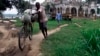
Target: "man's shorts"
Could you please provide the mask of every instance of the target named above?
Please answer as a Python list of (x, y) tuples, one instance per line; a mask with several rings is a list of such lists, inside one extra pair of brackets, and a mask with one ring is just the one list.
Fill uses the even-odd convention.
[(45, 28), (47, 28), (47, 22), (39, 22), (39, 26), (40, 30), (41, 30)]

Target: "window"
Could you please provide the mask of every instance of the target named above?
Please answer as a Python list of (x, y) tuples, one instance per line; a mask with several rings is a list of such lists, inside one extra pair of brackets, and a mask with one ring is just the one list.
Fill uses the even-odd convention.
[(97, 14), (100, 14), (100, 8), (97, 8)]

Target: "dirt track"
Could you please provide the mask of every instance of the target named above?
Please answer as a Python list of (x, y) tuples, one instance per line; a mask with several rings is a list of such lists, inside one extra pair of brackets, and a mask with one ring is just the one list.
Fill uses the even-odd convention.
[[(6, 30), (4, 26), (0, 26), (0, 31), (4, 33), (4, 37), (0, 40), (0, 56), (42, 56), (42, 53), (40, 51), (40, 45), (43, 40), (44, 39), (42, 34), (40, 33), (37, 34), (32, 36), (32, 41), (28, 41), (30, 40), (28, 38), (27, 41), (26, 44), (27, 42), (25, 50), (23, 52), (19, 50), (18, 45), (17, 41), (18, 43), (18, 38), (17, 37), (13, 38), (10, 36), (9, 37), (9, 32), (10, 34), (11, 30)], [(69, 24), (64, 24), (66, 25), (63, 25), (55, 29), (48, 31), (49, 36), (50, 35), (54, 33), (59, 31), (62, 27), (66, 26)], [(13, 31), (12, 30), (12, 32), (13, 32)]]

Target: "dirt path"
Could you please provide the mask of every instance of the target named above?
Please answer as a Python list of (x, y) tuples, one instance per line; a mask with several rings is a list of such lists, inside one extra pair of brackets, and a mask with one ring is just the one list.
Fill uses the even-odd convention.
[[(0, 56), (42, 56), (41, 52), (40, 52), (40, 45), (42, 42), (44, 38), (43, 37), (42, 33), (38, 33), (38, 34), (32, 36), (32, 41), (30, 41), (27, 39), (27, 45), (25, 49), (23, 52), (19, 50), (18, 45), (17, 44), (19, 44), (17, 43), (18, 40), (17, 40), (18, 38), (11, 38), (9, 40), (2, 40), (0, 41), (0, 46), (2, 45), (2, 47), (0, 47)], [(48, 31), (48, 35), (54, 34), (52, 34), (57, 32), (60, 31), (61, 28), (69, 25), (68, 24), (65, 24), (58, 27), (58, 28)], [(5, 35), (8, 34), (7, 30), (4, 30), (3, 28), (2, 32), (7, 33)], [(2, 29), (0, 25), (0, 31)], [(3, 41), (5, 41), (4, 43)], [(8, 43), (10, 43), (8, 44)], [(4, 47), (4, 46), (6, 46)], [(6, 37), (6, 36), (5, 36)], [(3, 42), (3, 43), (2, 43)], [(10, 51), (9, 50), (10, 50)], [(6, 52), (5, 52), (6, 51)], [(8, 52), (7, 52), (8, 51)]]
[[(34, 45), (31, 45), (32, 50), (29, 52), (27, 56), (40, 56), (42, 55), (40, 51), (39, 52), (40, 48), (40, 45), (43, 39), (44, 39), (42, 34), (40, 33), (38, 34), (33, 36), (33, 41), (30, 43)], [(48, 35), (54, 34), (55, 33), (59, 31), (60, 31), (61, 28), (67, 26), (69, 24), (65, 24), (57, 28), (50, 31), (48, 31)], [(34, 55), (33, 54), (34, 52)]]
[(79, 27), (83, 27), (77, 23), (73, 23), (77, 26)]
[(4, 26), (0, 26), (0, 32), (5, 33), (3, 37), (4, 38), (8, 35), (8, 31), (4, 29)]

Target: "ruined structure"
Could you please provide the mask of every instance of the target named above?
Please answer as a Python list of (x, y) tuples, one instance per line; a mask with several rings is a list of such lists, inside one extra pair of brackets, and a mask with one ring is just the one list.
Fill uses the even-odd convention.
[[(100, 16), (100, 5), (98, 1), (100, 0), (96, 0), (90, 1), (88, 0), (88, 2), (80, 0), (49, 0), (48, 2), (54, 3), (52, 4), (54, 4), (56, 8), (55, 7), (55, 12), (57, 12), (59, 8), (59, 10), (60, 10), (62, 14), (71, 14), (72, 16), (79, 17), (89, 17), (94, 15), (95, 13), (96, 16)], [(51, 2), (51, 1), (52, 1), (53, 2)]]

